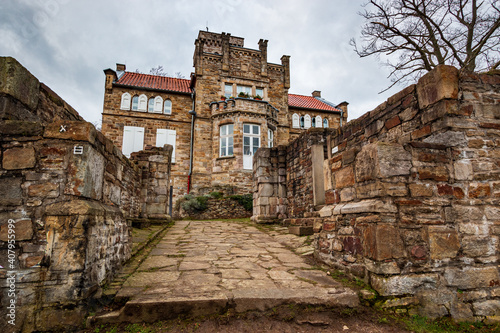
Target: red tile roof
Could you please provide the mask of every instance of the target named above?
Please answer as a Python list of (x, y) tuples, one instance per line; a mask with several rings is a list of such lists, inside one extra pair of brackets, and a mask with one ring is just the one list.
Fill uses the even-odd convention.
[(191, 93), (190, 84), (190, 80), (161, 76), (129, 72), (125, 72), (115, 84), (143, 88), (144, 88), (173, 91), (187, 93)]
[(290, 107), (294, 107), (319, 110), (328, 111), (341, 112), (341, 110), (325, 103), (311, 96), (305, 96), (301, 95), (289, 94), (288, 103)]

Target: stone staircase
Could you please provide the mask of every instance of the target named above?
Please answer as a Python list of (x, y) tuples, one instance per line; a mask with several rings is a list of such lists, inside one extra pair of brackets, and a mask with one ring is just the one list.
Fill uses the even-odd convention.
[(288, 227), (289, 233), (299, 236), (313, 235), (315, 233), (320, 232), (322, 228), (323, 218), (320, 217), (319, 210), (324, 207), (323, 205), (315, 207), (315, 211), (311, 212), (305, 212), (304, 217), (300, 218), (290, 218), (283, 221), (284, 226)]

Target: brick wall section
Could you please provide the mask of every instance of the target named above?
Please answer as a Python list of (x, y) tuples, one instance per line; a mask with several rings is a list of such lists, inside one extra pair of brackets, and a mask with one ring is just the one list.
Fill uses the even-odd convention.
[[(79, 326), (86, 313), (85, 301), (92, 297), (102, 283), (109, 279), (131, 255), (131, 241), (126, 218), (143, 216), (151, 213), (152, 197), (161, 198), (157, 185), (161, 181), (168, 182), (171, 147), (143, 152), (136, 162), (126, 159), (115, 146), (89, 123), (82, 121), (80, 116), (60, 98), (49, 90), (12, 58), (0, 58), (0, 99), (3, 103), (0, 124), (0, 208), (0, 265), (16, 272), (16, 284), (17, 294), (15, 331), (42, 331), (56, 329), (65, 330), (70, 326)], [(15, 269), (10, 269), (8, 260), (8, 223), (10, 219), (15, 221)], [(0, 286), (2, 295), (0, 315), (5, 319), (8, 300), (6, 284)], [(142, 166), (147, 170), (147, 182), (142, 180)], [(6, 270), (0, 270), (0, 278), (6, 278)], [(157, 173), (151, 173), (153, 167)], [(165, 214), (166, 206), (161, 213)]]
[[(399, 298), (398, 304), (414, 305), (414, 312), (430, 317), (451, 316), (457, 320), (472, 319), (498, 321), (500, 304), (499, 244), (500, 198), (500, 75), (463, 73), (450, 66), (440, 66), (420, 79), (418, 84), (410, 86), (391, 97), (380, 106), (332, 134), (326, 144), (329, 156), (325, 163), (325, 178), (326, 205), (319, 212), (324, 222), (315, 242), (317, 258), (330, 265), (349, 272), (367, 281), (382, 296)], [(291, 168), (287, 164), (287, 185), (289, 194), (291, 184), (298, 186), (297, 199), (305, 207), (310, 207), (312, 198), (308, 193), (306, 171), (290, 175)], [(300, 217), (301, 208), (292, 211), (289, 206), (290, 217)], [(300, 143), (292, 142), (289, 149), (300, 149)], [(303, 162), (302, 170), (307, 170), (307, 162)]]

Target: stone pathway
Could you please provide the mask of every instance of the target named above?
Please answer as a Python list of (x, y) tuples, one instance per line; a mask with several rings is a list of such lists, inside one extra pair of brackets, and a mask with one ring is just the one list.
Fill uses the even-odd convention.
[(303, 256), (295, 253), (289, 247), (298, 248), (295, 252), (308, 254), (312, 251), (311, 247), (303, 243), (306, 238), (287, 234), (282, 230), (261, 231), (248, 222), (204, 221), (178, 221), (163, 237), (140, 264), (136, 271), (127, 278), (116, 295), (116, 299), (129, 299), (122, 309), (94, 318), (101, 323), (130, 322), (153, 322), (159, 320), (175, 318), (179, 315), (193, 316), (215, 314), (233, 307), (238, 313), (250, 310), (265, 310), (286, 303), (355, 307), (358, 303), (358, 298), (355, 292), (342, 286), (322, 271), (318, 270), (306, 263)]

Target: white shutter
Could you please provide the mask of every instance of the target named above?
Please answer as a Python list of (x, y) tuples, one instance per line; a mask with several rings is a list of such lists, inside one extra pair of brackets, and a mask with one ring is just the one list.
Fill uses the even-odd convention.
[(311, 117), (307, 114), (306, 116), (305, 114), (304, 124), (304, 128), (307, 129), (311, 127)]
[(141, 111), (146, 112), (147, 110), (147, 96), (145, 95), (141, 95), (140, 94), (139, 99), (138, 111)]
[(126, 93), (122, 94), (121, 102), (121, 106), (120, 109), (125, 110), (130, 110), (130, 107), (131, 97), (129, 93)]
[(154, 100), (154, 111), (152, 112), (158, 113), (162, 113), (163, 104), (163, 100), (162, 97), (158, 96), (156, 96)]
[(144, 128), (140, 127), (124, 126), (123, 138), (122, 151), (125, 156), (130, 157), (130, 153), (143, 150), (144, 144)]
[(317, 115), (319, 116), (316, 116), (316, 127), (320, 128), (323, 127), (322, 124), (322, 120), (321, 116)]
[(172, 163), (175, 163), (176, 138), (176, 132), (175, 130), (165, 129), (157, 129), (156, 142), (156, 146), (158, 147), (162, 147), (166, 144), (172, 145), (173, 146), (172, 157)]

